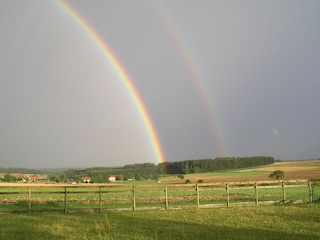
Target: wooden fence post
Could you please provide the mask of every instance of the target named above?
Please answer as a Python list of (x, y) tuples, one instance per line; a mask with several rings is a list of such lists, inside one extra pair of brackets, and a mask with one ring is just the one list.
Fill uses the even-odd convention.
[(312, 203), (312, 184), (310, 180), (308, 180), (308, 184), (309, 196), (309, 203)]
[(228, 208), (230, 204), (229, 191), (229, 186), (227, 182), (226, 184), (226, 188), (227, 202), (227, 206)]
[(68, 212), (67, 211), (67, 189), (68, 188), (64, 187), (64, 213)]
[(137, 209), (136, 208), (136, 204), (135, 193), (135, 187), (134, 185), (132, 189), (133, 195), (133, 210)]
[(31, 187), (28, 187), (28, 213), (31, 213)]
[(99, 186), (99, 212), (103, 211), (102, 210), (102, 201), (101, 190), (101, 186)]
[(255, 190), (255, 205), (258, 206), (258, 200), (259, 202), (258, 198), (258, 194), (257, 183), (256, 181), (254, 186)]
[(200, 204), (200, 200), (199, 191), (199, 187), (197, 184), (196, 186), (197, 200), (197, 208), (199, 208)]
[(168, 207), (168, 195), (167, 184), (165, 187), (165, 208), (167, 211)]
[(285, 185), (283, 180), (282, 182), (282, 194), (283, 200), (283, 204), (285, 204), (285, 198), (286, 200), (285, 191)]

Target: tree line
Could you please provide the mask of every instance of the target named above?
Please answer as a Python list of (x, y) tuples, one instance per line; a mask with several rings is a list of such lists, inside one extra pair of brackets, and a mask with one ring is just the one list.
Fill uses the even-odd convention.
[(1, 168), (0, 166), (0, 172), (2, 173), (6, 173), (10, 174), (13, 173), (30, 174), (46, 174), (46, 172), (42, 170), (36, 169), (20, 168)]
[(236, 169), (253, 167), (270, 164), (274, 163), (275, 161), (273, 157), (263, 156), (256, 156), (254, 157), (230, 157), (211, 159), (189, 160), (178, 162), (166, 162), (159, 164), (161, 169), (169, 174), (180, 174), (199, 173), (220, 171)]

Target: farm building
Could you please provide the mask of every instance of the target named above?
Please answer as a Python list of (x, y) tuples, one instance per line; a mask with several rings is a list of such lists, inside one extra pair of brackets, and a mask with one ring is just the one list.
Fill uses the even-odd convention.
[(124, 176), (120, 174), (121, 175), (110, 175), (108, 179), (110, 182), (121, 181), (123, 181), (124, 177)]
[(34, 175), (29, 177), (31, 183), (32, 182), (37, 182), (41, 179), (40, 178), (39, 176)]
[(116, 176), (114, 175), (110, 175), (112, 176), (109, 176), (108, 180), (111, 182), (115, 182), (116, 180)]
[(91, 179), (89, 176), (84, 176), (86, 177), (82, 177), (82, 181), (85, 183), (90, 183)]

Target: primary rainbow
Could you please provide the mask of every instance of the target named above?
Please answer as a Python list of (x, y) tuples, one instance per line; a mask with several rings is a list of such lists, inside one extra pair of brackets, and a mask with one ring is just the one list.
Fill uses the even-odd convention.
[(90, 25), (71, 5), (62, 0), (56, 0), (56, 3), (74, 20), (93, 41), (111, 64), (123, 83), (130, 94), (142, 118), (150, 138), (158, 162), (161, 163), (165, 162), (165, 157), (157, 134), (154, 126), (147, 110), (138, 92), (129, 76), (119, 61), (106, 43)]

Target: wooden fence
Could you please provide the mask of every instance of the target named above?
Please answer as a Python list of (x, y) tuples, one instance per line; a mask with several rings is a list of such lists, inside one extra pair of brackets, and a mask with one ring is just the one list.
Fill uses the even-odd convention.
[(221, 207), (227, 207), (239, 205), (251, 205), (256, 206), (266, 204), (281, 204), (311, 202), (316, 200), (315, 190), (313, 181), (307, 180), (295, 180), (293, 181), (271, 181), (249, 182), (208, 183), (190, 184), (172, 184), (164, 185), (160, 184), (144, 185), (104, 184), (83, 184), (79, 185), (45, 184), (18, 184), (12, 185), (0, 184), (0, 212), (65, 212), (63, 213), (80, 211), (89, 212), (100, 212), (114, 210), (160, 209), (168, 209), (194, 207), (200, 208)]

